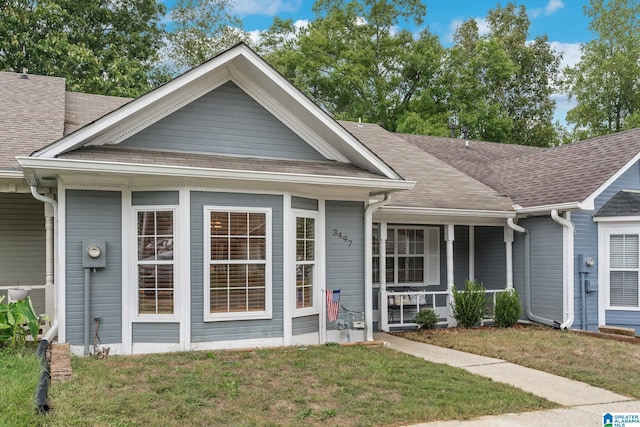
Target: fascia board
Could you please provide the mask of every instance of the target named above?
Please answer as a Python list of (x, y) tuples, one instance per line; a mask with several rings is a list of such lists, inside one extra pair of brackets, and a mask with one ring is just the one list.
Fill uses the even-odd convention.
[(593, 217), (593, 221), (596, 222), (609, 222), (613, 223), (624, 222), (640, 222), (640, 216), (612, 216), (610, 217)]
[(622, 167), (608, 179), (602, 184), (592, 193), (584, 200), (583, 204), (589, 206), (591, 210), (594, 209), (595, 203), (595, 199), (604, 191), (611, 185), (622, 175), (630, 168), (640, 160), (640, 153), (638, 153), (631, 159)]
[(309, 184), (367, 188), (373, 187), (386, 189), (388, 191), (410, 190), (416, 183), (412, 181), (351, 177), (324, 176), (275, 172), (265, 172), (245, 171), (174, 166), (162, 166), (126, 163), (101, 162), (82, 160), (48, 159), (29, 157), (17, 157), (19, 163), (25, 170), (45, 170), (55, 172), (63, 171), (68, 172), (106, 173), (136, 175), (155, 175), (173, 177), (212, 179), (220, 179), (244, 181), (264, 181), (294, 184)]
[(515, 218), (516, 212), (501, 211), (481, 210), (446, 209), (442, 208), (412, 208), (397, 206), (386, 206), (379, 208), (377, 212), (384, 213), (400, 213), (408, 215), (437, 216), (475, 217), (482, 218), (499, 218), (504, 219), (511, 218)]
[(222, 67), (224, 63), (232, 60), (244, 51), (237, 49), (231, 49), (169, 82), (128, 103), (122, 107), (86, 126), (81, 128), (56, 142), (35, 152), (33, 156), (45, 158), (52, 158), (59, 154), (76, 148), (83, 145), (90, 139), (99, 135), (114, 126), (118, 125), (128, 117), (145, 109), (182, 88), (201, 78), (216, 68)]
[(17, 179), (24, 178), (24, 176), (23, 172), (18, 170), (19, 171), (0, 171), (0, 179)]
[(511, 212), (489, 211), (470, 211), (451, 209), (418, 209), (414, 208), (388, 207), (378, 209), (374, 214), (374, 221), (404, 224), (413, 224), (420, 223), (436, 225), (444, 224), (467, 225), (490, 226), (505, 226), (508, 218), (514, 217), (515, 213)]
[(566, 203), (548, 205), (544, 205), (528, 207), (524, 208), (519, 206), (514, 206), (515, 212), (518, 214), (528, 214), (545, 213), (549, 212), (553, 210), (563, 211), (574, 210), (580, 210), (589, 209), (589, 206), (581, 202), (570, 202)]

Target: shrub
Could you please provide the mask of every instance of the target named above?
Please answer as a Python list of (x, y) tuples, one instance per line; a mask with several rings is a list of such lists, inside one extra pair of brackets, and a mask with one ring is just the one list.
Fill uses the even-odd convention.
[(434, 329), (439, 320), (438, 316), (433, 310), (429, 309), (421, 309), (416, 315), (414, 322), (418, 324), (418, 328), (430, 329)]
[(496, 294), (496, 298), (494, 312), (494, 319), (497, 325), (501, 327), (511, 327), (517, 322), (521, 314), (521, 308), (519, 295), (516, 289), (512, 289), (507, 291), (498, 293)]
[(459, 324), (465, 328), (470, 328), (476, 325), (482, 318), (486, 308), (485, 289), (482, 285), (475, 280), (465, 280), (465, 290), (461, 291), (456, 290), (455, 285), (453, 288), (453, 299), (452, 303), (453, 317)]
[(35, 313), (29, 296), (23, 300), (12, 302), (6, 304), (2, 303), (4, 296), (0, 298), (0, 344), (5, 343), (12, 347), (20, 347), (25, 345), (27, 336), (31, 336), (35, 342), (41, 321), (45, 320), (46, 316), (42, 314), (39, 318)]

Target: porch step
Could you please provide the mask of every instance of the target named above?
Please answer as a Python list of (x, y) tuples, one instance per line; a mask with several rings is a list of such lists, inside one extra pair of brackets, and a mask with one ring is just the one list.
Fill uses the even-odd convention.
[(634, 337), (636, 336), (636, 332), (635, 329), (622, 327), (608, 326), (601, 325), (598, 330), (602, 333), (621, 335), (627, 336)]
[(51, 348), (50, 373), (52, 382), (56, 381), (61, 382), (65, 382), (71, 379), (72, 373), (70, 350), (70, 344), (53, 344)]

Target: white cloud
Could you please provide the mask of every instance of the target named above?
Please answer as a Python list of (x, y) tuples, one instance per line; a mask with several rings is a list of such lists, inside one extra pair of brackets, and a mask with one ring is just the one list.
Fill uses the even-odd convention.
[(549, 0), (548, 4), (545, 6), (544, 11), (545, 15), (550, 15), (563, 8), (564, 4), (562, 0)]
[[(448, 28), (448, 32), (445, 36), (445, 41), (452, 44), (454, 35), (457, 30), (465, 21), (460, 18), (454, 18), (450, 23)], [(487, 35), (490, 31), (488, 22), (485, 18), (477, 17), (473, 18), (476, 22), (480, 36)]]
[(275, 16), (280, 13), (293, 13), (298, 11), (302, 4), (301, 0), (236, 0), (233, 4), (232, 9), (234, 13), (241, 16), (252, 15), (258, 15)]
[(531, 19), (535, 19), (543, 14), (546, 16), (548, 16), (556, 12), (564, 7), (564, 4), (562, 0), (550, 0), (544, 8), (540, 8), (530, 9), (528, 13)]
[(554, 41), (553, 40), (550, 44), (553, 50), (563, 54), (563, 58), (560, 64), (561, 69), (563, 69), (567, 66), (573, 66), (580, 60), (581, 56), (581, 43), (565, 43)]

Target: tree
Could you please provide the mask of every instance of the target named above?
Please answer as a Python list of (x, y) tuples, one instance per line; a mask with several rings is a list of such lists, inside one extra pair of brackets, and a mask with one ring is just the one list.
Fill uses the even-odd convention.
[(640, 1), (633, 0), (591, 0), (590, 5), (585, 8), (585, 14), (591, 18), (589, 28), (597, 38), (581, 46), (582, 56), (576, 66), (565, 69), (568, 96), (577, 100), (577, 105), (567, 113), (567, 122), (574, 125), (574, 130), (579, 131), (588, 138), (616, 132), (640, 124)]
[(104, 0), (99, 2), (92, 0), (0, 0), (0, 69), (4, 71), (20, 72), (27, 68), (30, 73), (62, 77), (66, 78), (68, 90), (119, 96), (138, 96), (151, 88), (149, 78), (162, 43), (163, 31), (159, 24), (166, 8), (154, 0)]
[(560, 56), (552, 50), (546, 36), (537, 36), (533, 42), (526, 41), (530, 23), (524, 6), (517, 7), (511, 2), (504, 7), (498, 6), (488, 12), (487, 21), (490, 31), (487, 35), (480, 35), (475, 20), (466, 21), (457, 30), (454, 37), (455, 44), (448, 52), (441, 84), (449, 88), (446, 103), (450, 112), (461, 125), (468, 126), (470, 138), (537, 146), (547, 146), (557, 141), (557, 137), (552, 120), (555, 103), (552, 98), (558, 79)]
[(232, 0), (178, 0), (171, 12), (171, 17), (175, 28), (166, 35), (169, 42), (166, 50), (167, 65), (174, 75), (199, 65), (228, 48), (242, 41), (248, 43), (250, 42), (248, 34), (242, 30), (242, 21), (233, 15), (230, 9)]
[[(358, 120), (379, 123), (389, 130), (395, 130), (398, 118), (405, 112), (411, 100), (419, 91), (433, 69), (437, 68), (442, 49), (436, 37), (424, 30), (417, 39), (407, 30), (397, 30), (398, 23), (403, 20), (420, 24), (426, 12), (425, 6), (418, 0), (317, 0), (313, 7), (315, 18), (306, 28), (295, 28), (291, 21), (276, 20), (265, 36), (265, 40), (259, 47), (266, 59), (327, 112), (340, 119)], [(421, 55), (414, 54), (415, 49), (419, 50)]]

